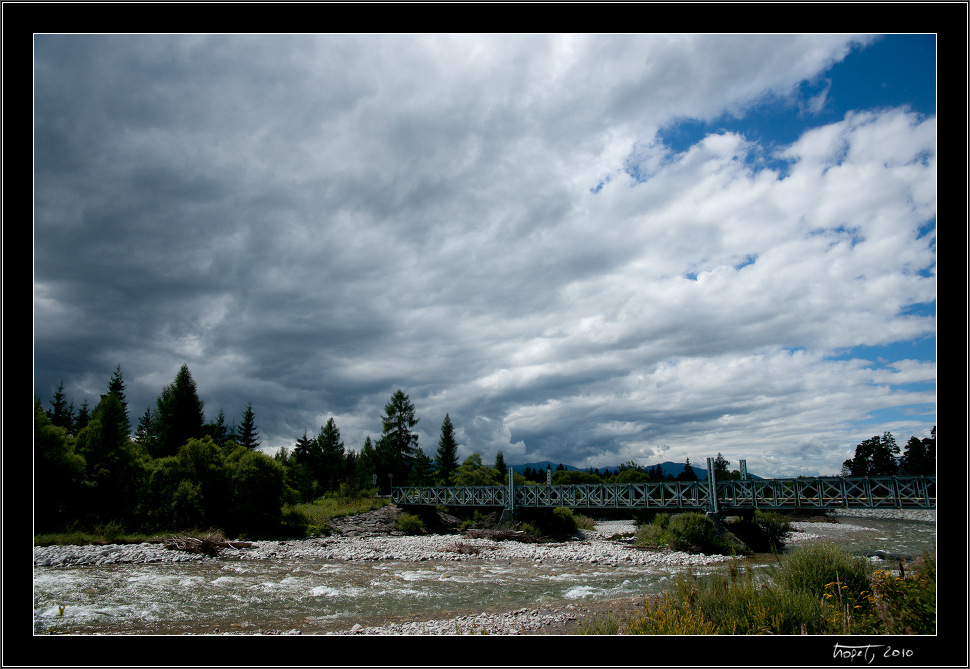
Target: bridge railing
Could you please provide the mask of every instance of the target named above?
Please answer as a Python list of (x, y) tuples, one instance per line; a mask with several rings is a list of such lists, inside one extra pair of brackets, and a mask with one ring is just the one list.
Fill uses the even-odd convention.
[(414, 486), (392, 488), (392, 501), (399, 504), (446, 506), (517, 507), (638, 508), (693, 510), (880, 508), (936, 508), (936, 476), (894, 476), (889, 477), (824, 477), (785, 479), (748, 479), (715, 482), (713, 500), (709, 481), (666, 481), (618, 484), (589, 484), (461, 487), (441, 486), (422, 487)]
[(698, 509), (707, 507), (710, 503), (709, 488), (702, 482), (648, 482), (649, 483), (601, 484), (528, 485), (515, 487), (515, 505), (525, 507), (564, 506), (574, 508), (638, 508), (645, 507)]

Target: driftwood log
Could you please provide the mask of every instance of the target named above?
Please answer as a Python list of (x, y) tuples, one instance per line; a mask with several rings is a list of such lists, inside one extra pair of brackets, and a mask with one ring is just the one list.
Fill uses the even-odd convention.
[(512, 540), (527, 543), (537, 543), (537, 538), (525, 531), (493, 529), (470, 529), (465, 532), (465, 535), (471, 538), (482, 538), (496, 540)]
[(200, 553), (211, 557), (215, 557), (225, 548), (251, 548), (253, 543), (245, 542), (232, 542), (216, 539), (209, 537), (199, 538), (185, 536), (187, 537), (172, 537), (162, 542), (165, 548), (173, 550), (180, 550), (195, 553)]

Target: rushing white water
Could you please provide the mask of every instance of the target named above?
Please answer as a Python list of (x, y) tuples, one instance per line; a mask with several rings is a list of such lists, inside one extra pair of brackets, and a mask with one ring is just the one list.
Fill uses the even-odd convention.
[[(658, 591), (671, 571), (637, 567), (605, 567), (587, 563), (557, 564), (518, 559), (503, 563), (382, 561), (355, 563), (328, 563), (313, 559), (290, 564), (273, 561), (216, 561), (163, 564), (135, 564), (34, 569), (35, 632), (42, 633), (55, 626), (58, 632), (79, 633), (114, 632), (168, 633), (300, 628), (307, 632), (322, 632), (355, 624), (370, 625), (462, 615), (570, 600), (614, 598)], [(66, 605), (62, 616), (59, 605)]]
[[(592, 600), (604, 600), (660, 592), (675, 573), (689, 569), (697, 573), (718, 567), (701, 565), (550, 559), (556, 551), (549, 551), (540, 559), (519, 557), (455, 560), (334, 560), (323, 557), (248, 560), (238, 559), (34, 568), (34, 633), (133, 633), (164, 634), (298, 630), (306, 634), (348, 629), (356, 623), (365, 627), (431, 619), (449, 619), (486, 612)], [(791, 546), (817, 538), (836, 541), (857, 553), (919, 554), (935, 543), (935, 522), (845, 518), (839, 523), (797, 523)]]

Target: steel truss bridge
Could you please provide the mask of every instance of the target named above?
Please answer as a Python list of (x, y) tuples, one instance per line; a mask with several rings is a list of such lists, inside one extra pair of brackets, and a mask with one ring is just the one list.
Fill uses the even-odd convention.
[(715, 481), (712, 459), (708, 458), (708, 479), (704, 481), (665, 481), (617, 484), (583, 484), (553, 485), (547, 469), (547, 484), (515, 486), (510, 468), (509, 484), (504, 486), (440, 487), (392, 487), (391, 502), (403, 505), (497, 507), (512, 511), (522, 507), (562, 507), (592, 509), (657, 509), (719, 513), (761, 509), (765, 510), (864, 508), (899, 508), (936, 509), (936, 476), (817, 477), (774, 479), (747, 479), (743, 460), (740, 480)]

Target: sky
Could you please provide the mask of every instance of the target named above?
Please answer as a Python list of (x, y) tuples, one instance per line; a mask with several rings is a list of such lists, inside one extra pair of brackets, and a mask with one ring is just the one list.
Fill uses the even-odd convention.
[(517, 464), (549, 460), (583, 468), (725, 457), (762, 477), (836, 474), (859, 442), (889, 430), (902, 448), (911, 436), (926, 437), (936, 423), (936, 37), (932, 35), (703, 35), (699, 34), (365, 35), (36, 35), (34, 41), (33, 391), (46, 407), (60, 383), (73, 403), (95, 405), (120, 364), (133, 425), (187, 364), (210, 421), (221, 410), (237, 424), (251, 401), (265, 453), (272, 454), (334, 418), (349, 451), (379, 437), (384, 406), (401, 389), (415, 406), (420, 447), (433, 457), (446, 413), (455, 427), (461, 459), (472, 453)]

